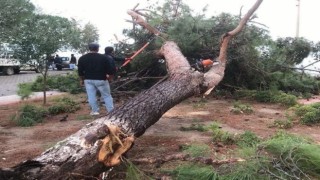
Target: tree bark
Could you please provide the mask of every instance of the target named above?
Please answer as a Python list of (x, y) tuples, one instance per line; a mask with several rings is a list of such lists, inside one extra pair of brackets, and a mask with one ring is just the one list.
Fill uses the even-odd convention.
[[(143, 135), (146, 130), (160, 119), (163, 114), (177, 104), (186, 99), (197, 94), (201, 94), (212, 90), (223, 78), (226, 62), (226, 52), (228, 43), (233, 36), (240, 32), (250, 17), (259, 6), (263, 0), (258, 0), (254, 5), (242, 19), (236, 29), (227, 33), (222, 37), (219, 60), (219, 64), (211, 68), (207, 73), (203, 73), (196, 71), (192, 68), (175, 43), (170, 41), (165, 42), (160, 51), (166, 60), (169, 76), (167, 80), (162, 82), (139, 94), (123, 105), (113, 111), (105, 117), (100, 118), (88, 124), (80, 130), (62, 141), (58, 142), (55, 146), (47, 150), (37, 157), (31, 160), (26, 161), (14, 167), (0, 170), (0, 179), (65, 179), (88, 179), (96, 177), (110, 167), (104, 165), (110, 163), (107, 158), (103, 163), (96, 160), (100, 158), (101, 149), (108, 149), (105, 144), (101, 144), (108, 139), (112, 142), (111, 149), (112, 154), (120, 153), (121, 154), (128, 149), (120, 149), (123, 147), (130, 146), (133, 139)], [(139, 20), (138, 24), (142, 25), (153, 31), (151, 25), (145, 26), (146, 22), (142, 21), (133, 11), (128, 11), (129, 14)], [(114, 131), (109, 127), (117, 127), (119, 130)], [(123, 141), (116, 145), (117, 138)], [(157, 35), (160, 34), (156, 30)]]

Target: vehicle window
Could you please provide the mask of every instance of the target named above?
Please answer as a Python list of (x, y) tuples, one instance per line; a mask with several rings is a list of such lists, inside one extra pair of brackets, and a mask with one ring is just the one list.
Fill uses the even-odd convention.
[(69, 61), (69, 58), (67, 57), (61, 57), (62, 61)]

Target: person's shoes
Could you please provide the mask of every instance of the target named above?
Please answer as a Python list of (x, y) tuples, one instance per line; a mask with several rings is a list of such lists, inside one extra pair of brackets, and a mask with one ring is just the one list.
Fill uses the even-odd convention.
[(95, 116), (96, 115), (100, 115), (100, 113), (98, 112), (92, 112), (89, 114)]

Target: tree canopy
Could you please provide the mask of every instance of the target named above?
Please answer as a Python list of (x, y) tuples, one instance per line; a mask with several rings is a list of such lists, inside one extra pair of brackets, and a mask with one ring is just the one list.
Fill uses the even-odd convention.
[(0, 42), (9, 41), (17, 34), (18, 30), (21, 26), (21, 24), (24, 20), (29, 18), (30, 15), (32, 15), (35, 8), (33, 4), (26, 0), (1, 0), (0, 2), (1, 6), (0, 11)]
[[(274, 73), (296, 73), (296, 65), (300, 64), (305, 58), (312, 54), (316, 57), (319, 49), (316, 43), (306, 39), (302, 38), (287, 37), (275, 39), (271, 37), (266, 26), (257, 21), (257, 16), (253, 16), (248, 22), (246, 26), (241, 33), (230, 42), (228, 52), (226, 73), (220, 87), (235, 89), (243, 88), (256, 89), (266, 89), (275, 88), (270, 86), (271, 81), (281, 81), (281, 77), (274, 79)], [(204, 8), (203, 12), (195, 14), (192, 9), (181, 1), (171, 1), (167, 0), (164, 4), (151, 6), (153, 11), (146, 11), (137, 7), (136, 10), (147, 19), (150, 24), (157, 28), (157, 30), (166, 35), (171, 40), (175, 41), (179, 46), (184, 55), (190, 63), (194, 63), (202, 59), (211, 59), (216, 60), (219, 54), (219, 46), (221, 34), (235, 28), (240, 18), (241, 14), (237, 15), (232, 15), (227, 13), (223, 13), (210, 17), (206, 17), (206, 9)], [(159, 67), (163, 67), (161, 63), (157, 63), (161, 58), (155, 52), (164, 40), (158, 37), (131, 63), (131, 71), (148, 67), (153, 69), (148, 72), (156, 71)], [(117, 46), (119, 52), (124, 52), (139, 49), (142, 45), (148, 41), (149, 33), (144, 29), (134, 25), (133, 29), (127, 29), (123, 31), (126, 37), (134, 40), (135, 44), (123, 46)], [(280, 90), (287, 90), (280, 87), (276, 87)], [(149, 66), (155, 63), (158, 65)]]
[(85, 46), (90, 42), (98, 41), (99, 37), (97, 28), (92, 24), (88, 23), (82, 28), (75, 19), (69, 19), (62, 17), (44, 14), (37, 12), (34, 5), (27, 0), (1, 0), (2, 7), (0, 11), (0, 44), (6, 43), (9, 44), (11, 48), (13, 48), (19, 58), (24, 62), (31, 59), (38, 59), (42, 57), (50, 55), (56, 52), (60, 49), (69, 49), (78, 51), (82, 53), (86, 52)]

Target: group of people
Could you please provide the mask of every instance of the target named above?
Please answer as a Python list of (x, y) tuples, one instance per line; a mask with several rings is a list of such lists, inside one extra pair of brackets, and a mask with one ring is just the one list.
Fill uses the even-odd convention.
[[(49, 60), (48, 68), (49, 67), (53, 68), (52, 69), (52, 70), (56, 69), (58, 70), (62, 70), (63, 66), (62, 62), (62, 58), (57, 54), (56, 56), (52, 56)], [(77, 61), (75, 56), (73, 55), (75, 54), (71, 54), (71, 57), (69, 63), (69, 68), (72, 70), (74, 70), (76, 66)]]
[(99, 106), (97, 100), (97, 91), (100, 92), (101, 96), (105, 103), (104, 102), (107, 112), (112, 111), (114, 107), (113, 103), (113, 99), (111, 95), (111, 91), (109, 81), (111, 81), (116, 71), (115, 61), (121, 61), (130, 60), (127, 58), (118, 58), (114, 57), (113, 53), (114, 51), (113, 47), (105, 47), (105, 54), (99, 54), (99, 44), (95, 43), (88, 44), (89, 52), (79, 58), (78, 63), (78, 74), (80, 78), (80, 85), (85, 87), (88, 99), (89, 104), (91, 108), (91, 112), (90, 115), (99, 115)]
[(51, 67), (53, 71), (56, 67), (58, 70), (59, 64), (63, 63), (62, 62), (62, 59), (60, 58), (58, 54), (55, 56), (51, 56), (48, 62), (48, 66), (50, 69)]

